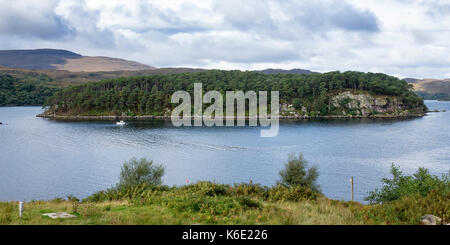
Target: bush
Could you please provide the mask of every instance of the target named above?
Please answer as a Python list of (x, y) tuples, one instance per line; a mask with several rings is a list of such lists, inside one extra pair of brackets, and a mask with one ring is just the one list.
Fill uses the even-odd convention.
[(389, 224), (419, 224), (421, 216), (428, 214), (432, 214), (441, 218), (443, 223), (449, 222), (450, 214), (450, 192), (447, 190), (443, 190), (439, 188), (431, 190), (424, 198), (418, 194), (406, 196), (402, 196), (400, 199), (379, 205), (374, 205), (367, 210), (366, 217), (378, 221), (383, 221)]
[(450, 188), (450, 184), (449, 180), (450, 174), (441, 176), (442, 178), (430, 174), (428, 170), (424, 168), (419, 168), (418, 171), (411, 176), (404, 176), (398, 166), (392, 164), (391, 169), (392, 179), (386, 178), (382, 178), (383, 185), (381, 189), (376, 189), (375, 191), (369, 192), (369, 196), (365, 199), (371, 203), (384, 203), (400, 199), (405, 196), (413, 196), (426, 197), (432, 190), (437, 189), (441, 190), (443, 192), (448, 192)]
[(161, 179), (164, 174), (164, 167), (161, 165), (153, 165), (153, 162), (143, 158), (139, 160), (133, 158), (129, 161), (125, 162), (121, 170), (120, 177), (120, 181), (117, 186), (120, 189), (136, 186), (143, 184), (157, 186), (163, 184)]
[(290, 154), (288, 159), (288, 163), (285, 165), (285, 169), (280, 171), (279, 173), (281, 177), (279, 184), (289, 187), (301, 186), (302, 187), (307, 187), (314, 191), (320, 192), (320, 188), (316, 181), (318, 177), (318, 170), (316, 166), (313, 166), (306, 171), (307, 162), (304, 158), (302, 152), (297, 158), (295, 154)]
[(302, 186), (298, 186), (288, 187), (282, 185), (278, 185), (274, 187), (273, 187), (268, 190), (268, 200), (273, 201), (295, 201), (293, 202), (308, 200), (316, 200), (319, 195), (319, 193), (310, 189), (310, 188)]
[(214, 183), (210, 182), (202, 181), (195, 184), (188, 185), (181, 187), (183, 189), (189, 192), (192, 192), (197, 193), (201, 195), (214, 196), (219, 196), (226, 195), (227, 189), (229, 189), (228, 185)]
[(251, 180), (249, 183), (245, 183), (235, 184), (231, 190), (234, 195), (243, 196), (249, 196), (258, 198), (267, 199), (268, 197), (268, 188), (259, 184), (254, 184)]
[(263, 207), (263, 206), (260, 201), (256, 201), (248, 197), (244, 196), (241, 196), (237, 198), (237, 199), (240, 205), (246, 209), (249, 209), (254, 208), (259, 209)]
[(80, 200), (72, 194), (67, 196), (68, 201), (71, 202), (72, 206), (72, 214), (74, 214), (78, 213), (78, 209), (80, 202)]
[(370, 193), (366, 200), (375, 205), (370, 206), (364, 211), (366, 218), (372, 219), (377, 221), (381, 220), (389, 224), (419, 224), (420, 219), (423, 215), (430, 214), (435, 215), (441, 218), (443, 222), (448, 222), (450, 214), (450, 185), (449, 178), (450, 174), (444, 175), (440, 178), (430, 174), (428, 170), (424, 168), (419, 168), (418, 171), (411, 176), (404, 176), (398, 167), (393, 164), (391, 168), (392, 179), (384, 178), (382, 180), (384, 184), (380, 190), (378, 189)]
[(135, 199), (139, 201), (146, 198), (163, 192), (166, 192), (175, 189), (167, 186), (150, 186), (144, 183), (139, 185), (126, 187), (122, 188), (111, 188), (104, 191), (99, 191), (84, 199), (83, 198), (83, 202), (99, 202), (117, 200), (124, 200), (126, 199), (131, 200)]
[(262, 208), (262, 204), (247, 197), (237, 197), (239, 198), (221, 196), (221, 197), (202, 196), (194, 195), (178, 195), (167, 202), (167, 204), (162, 203), (167, 206), (178, 211), (183, 212), (190, 214), (197, 213), (209, 215), (221, 215), (229, 217), (240, 213), (244, 210), (254, 209), (258, 209)]
[(302, 108), (302, 102), (299, 98), (295, 98), (293, 101), (293, 105), (296, 110), (301, 110)]

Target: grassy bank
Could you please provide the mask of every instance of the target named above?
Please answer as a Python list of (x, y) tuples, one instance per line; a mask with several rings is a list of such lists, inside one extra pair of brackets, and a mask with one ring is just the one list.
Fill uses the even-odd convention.
[(53, 219), (42, 216), (43, 213), (52, 212), (71, 212), (72, 204), (67, 201), (61, 202), (51, 201), (26, 203), (24, 216), (21, 220), (18, 216), (17, 203), (0, 203), (0, 224), (22, 225), (181, 225), (204, 224), (244, 224), (248, 225), (259, 224), (281, 225), (298, 224), (312, 225), (317, 224), (365, 224), (369, 223), (355, 215), (345, 203), (337, 203), (324, 199), (317, 202), (271, 202), (264, 203), (262, 209), (243, 210), (235, 213), (231, 216), (223, 215), (213, 215), (202, 213), (191, 213), (153, 204), (143, 205), (138, 205), (125, 201), (109, 201), (92, 204), (81, 204), (76, 218), (70, 219)]
[[(384, 204), (366, 204), (333, 200), (327, 198), (321, 195), (315, 194), (306, 188), (289, 188), (278, 186), (266, 189), (257, 185), (247, 184), (228, 186), (205, 182), (179, 187), (151, 187), (143, 185), (121, 191), (111, 190), (97, 193), (81, 201), (57, 199), (46, 201), (35, 201), (25, 203), (25, 209), (23, 217), (19, 219), (18, 202), (0, 202), (0, 225), (15, 225), (19, 224), (34, 225), (73, 225), (77, 224), (86, 225), (90, 224), (94, 225), (168, 225), (217, 224), (243, 224), (250, 225), (259, 224), (282, 225), (300, 224), (305, 225), (347, 225), (420, 224), (420, 217), (426, 214), (434, 214), (444, 219), (444, 223), (448, 222), (450, 213), (450, 194), (433, 191), (424, 198), (410, 196)], [(73, 214), (78, 218), (55, 220), (41, 215), (49, 212), (65, 212)]]
[[(357, 210), (361, 210), (363, 205), (356, 203), (335, 201), (313, 194), (307, 189), (299, 188), (290, 191), (286, 188), (281, 187), (266, 192), (258, 186), (245, 184), (233, 187), (204, 182), (176, 188), (163, 187), (153, 188), (143, 186), (132, 188), (122, 192), (111, 191), (98, 193), (82, 201), (57, 199), (48, 201), (36, 201), (26, 203), (23, 217), (19, 219), (18, 202), (0, 203), (0, 224), (28, 224), (37, 225), (60, 224), (123, 224), (130, 225), (149, 224), (160, 224), (164, 225), (177, 224), (189, 225), (196, 224), (335, 224), (368, 224), (369, 222), (362, 217)], [(51, 212), (65, 212), (75, 214), (78, 218), (53, 220), (41, 214)]]
[[(414, 174), (410, 176), (403, 175), (399, 168), (393, 164), (391, 171), (392, 179), (384, 178), (382, 188), (370, 192), (366, 199), (370, 204), (332, 200), (325, 197), (320, 191), (320, 187), (317, 183), (318, 169), (314, 165), (308, 169), (306, 161), (301, 154), (289, 156), (285, 169), (280, 171), (280, 179), (276, 185), (269, 187), (250, 182), (231, 185), (203, 182), (181, 186), (163, 186), (161, 178), (164, 174), (164, 167), (144, 159), (133, 159), (125, 163), (120, 174), (120, 181), (116, 186), (104, 191), (97, 192), (82, 200), (70, 195), (66, 200), (61, 198), (47, 201), (33, 201), (25, 203), (23, 218), (19, 218), (18, 202), (0, 202), (0, 225), (11, 224), (45, 225), (50, 224), (93, 224), (100, 225), (115, 224), (138, 225), (161, 225), (180, 224), (184, 225), (201, 224), (259, 224), (282, 225), (300, 224), (305, 225), (339, 225), (384, 224), (420, 224), (422, 216), (430, 214), (441, 220), (435, 223), (444, 224), (450, 222), (450, 173), (441, 177), (432, 175), (422, 167)], [(43, 216), (44, 213), (66, 212), (73, 214), (76, 218), (56, 220)]]

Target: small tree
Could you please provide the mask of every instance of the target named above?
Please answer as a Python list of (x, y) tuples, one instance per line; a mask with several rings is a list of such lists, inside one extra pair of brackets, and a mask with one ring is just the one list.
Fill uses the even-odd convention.
[(120, 180), (118, 184), (118, 188), (125, 188), (142, 184), (154, 185), (154, 186), (163, 184), (161, 179), (164, 174), (164, 167), (161, 165), (154, 165), (152, 161), (148, 161), (145, 157), (138, 160), (136, 158), (132, 158), (129, 162), (125, 162), (121, 170), (120, 176)]
[(295, 98), (293, 101), (293, 105), (296, 110), (298, 110), (302, 109), (302, 103), (300, 99), (299, 98)]
[(386, 203), (400, 199), (405, 196), (418, 196), (424, 198), (433, 190), (438, 190), (439, 193), (445, 194), (450, 192), (450, 172), (444, 175), (440, 178), (437, 176), (430, 174), (428, 170), (424, 168), (420, 168), (411, 176), (404, 175), (398, 166), (391, 164), (391, 172), (392, 178), (382, 178), (383, 185), (381, 189), (376, 189), (373, 191), (369, 192), (369, 196), (364, 199), (372, 203)]
[(290, 154), (288, 159), (288, 163), (285, 165), (285, 169), (279, 172), (281, 179), (278, 183), (289, 187), (296, 186), (302, 186), (307, 187), (314, 191), (320, 192), (320, 188), (316, 181), (319, 175), (317, 167), (313, 166), (307, 170), (307, 162), (304, 158), (303, 153), (299, 153), (298, 157), (294, 154)]

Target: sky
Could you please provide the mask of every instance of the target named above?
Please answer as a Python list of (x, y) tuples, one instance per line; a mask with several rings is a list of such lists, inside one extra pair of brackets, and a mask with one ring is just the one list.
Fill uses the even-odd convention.
[(157, 67), (187, 67), (250, 70), (270, 68), (292, 69), (299, 68), (321, 72), (354, 70), (366, 72), (381, 72), (400, 77), (429, 78), (450, 78), (450, 0), (320, 0), (316, 1), (288, 0), (165, 0), (151, 1), (129, 0), (125, 1), (99, 0), (82, 1), (78, 0), (0, 0), (0, 49), (26, 49), (49, 48), (65, 49), (88, 56), (107, 56), (132, 60)]

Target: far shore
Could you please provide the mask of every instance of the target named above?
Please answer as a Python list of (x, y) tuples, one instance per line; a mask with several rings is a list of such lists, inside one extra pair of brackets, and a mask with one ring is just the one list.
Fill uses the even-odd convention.
[[(151, 115), (133, 116), (99, 116), (79, 115), (69, 116), (71, 115), (39, 114), (38, 113), (37, 117), (45, 118), (55, 120), (68, 120), (105, 121), (130, 120), (142, 121), (151, 120), (171, 120), (173, 116), (155, 116)], [(347, 115), (338, 115), (316, 116), (278, 116), (279, 119), (297, 120), (314, 119), (340, 119), (363, 118), (393, 118), (391, 119), (400, 118), (411, 118), (422, 117), (426, 115), (424, 114), (395, 115), (378, 114), (366, 116), (357, 115), (359, 116)], [(238, 120), (243, 118), (247, 120), (251, 118), (247, 116), (245, 117), (231, 117)], [(191, 120), (199, 117), (190, 116)], [(229, 117), (220, 117), (225, 120)], [(268, 118), (270, 119), (270, 115)]]

